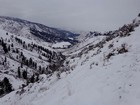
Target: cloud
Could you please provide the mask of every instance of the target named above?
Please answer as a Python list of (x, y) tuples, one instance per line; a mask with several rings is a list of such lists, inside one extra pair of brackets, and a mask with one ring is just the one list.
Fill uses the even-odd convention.
[(0, 14), (5, 16), (9, 16), (16, 17), (32, 21), (41, 23), (50, 26), (60, 28), (70, 29), (77, 30), (90, 30), (95, 31), (93, 30), (102, 31), (113, 30), (126, 23), (128, 23), (134, 18), (135, 18), (140, 11), (140, 0), (0, 0)]

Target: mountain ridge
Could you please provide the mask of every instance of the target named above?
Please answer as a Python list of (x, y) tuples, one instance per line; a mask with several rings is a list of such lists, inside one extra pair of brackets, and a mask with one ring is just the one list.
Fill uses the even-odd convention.
[[(17, 18), (4, 16), (0, 16), (0, 22), (1, 28), (2, 28), (7, 31), (18, 35), (23, 34), (28, 34), (28, 36), (35, 35), (33, 36), (39, 37), (41, 36), (43, 40), (48, 39), (46, 38), (50, 39), (50, 37), (53, 38), (52, 41), (53, 42), (59, 41), (59, 39), (62, 41), (69, 41), (71, 43), (75, 43), (78, 41), (74, 38), (79, 35), (68, 31), (62, 30), (55, 28), (49, 27), (45, 25), (38, 23), (32, 22), (25, 20), (24, 20)], [(32, 32), (32, 31), (37, 31), (35, 32), (39, 34), (38, 35)], [(26, 32), (25, 31), (26, 29), (27, 33), (23, 33), (22, 31)], [(73, 38), (73, 40), (69, 39), (72, 38)], [(56, 37), (58, 38), (55, 38)]]

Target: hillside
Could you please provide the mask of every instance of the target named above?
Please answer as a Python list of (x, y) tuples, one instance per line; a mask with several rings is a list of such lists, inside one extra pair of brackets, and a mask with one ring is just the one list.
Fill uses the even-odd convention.
[(77, 34), (75, 34), (71, 32), (64, 30), (54, 28), (50, 27), (37, 23), (24, 20), (18, 18), (10, 17), (0, 16), (0, 28), (4, 30), (13, 34), (22, 36), (26, 38), (31, 39), (37, 40), (41, 39), (47, 42), (53, 43), (58, 42), (63, 42), (61, 41), (67, 42), (71, 42), (69, 43), (73, 44), (77, 43), (77, 40), (74, 38), (79, 35)]
[[(48, 42), (43, 42), (45, 41), (39, 42), (38, 41), (31, 39), (33, 40), (19, 36), (9, 33), (3, 30), (0, 30), (0, 36), (1, 34), (0, 43), (0, 69), (1, 67), (0, 74), (0, 82), (1, 80), (2, 82), (5, 77), (9, 79), (9, 80), (12, 85), (12, 89), (15, 90), (21, 88), (24, 84), (25, 86), (27, 85), (32, 82), (32, 83), (38, 81), (39, 76), (42, 74), (46, 74), (48, 77), (52, 75), (54, 71), (59, 71), (58, 69), (56, 70), (54, 69), (64, 61), (65, 57), (65, 56), (60, 53), (62, 52), (58, 52), (54, 50)], [(3, 90), (1, 88), (4, 89), (3, 87), (3, 83), (1, 82), (0, 83), (1, 85), (0, 86), (0, 95), (5, 95), (3, 94), (7, 93), (5, 89), (3, 93)]]
[[(91, 32), (84, 36), (83, 40), (79, 40), (79, 43), (64, 50), (53, 49), (48, 43), (25, 38), (25, 37), (15, 35), (8, 33), (2, 29), (0, 31), (1, 38), (1, 42), (0, 51), (1, 55), (0, 57), (1, 61), (0, 65), (1, 69), (0, 75), (0, 79), (3, 80), (4, 76), (8, 78), (14, 89), (14, 91), (3, 95), (0, 100), (0, 105), (139, 105), (140, 101), (140, 87), (139, 83), (140, 75), (139, 65), (140, 59), (140, 45), (139, 41), (140, 37), (140, 18), (138, 17), (132, 22), (121, 27), (117, 30), (111, 31), (105, 33)], [(32, 82), (30, 79), (29, 80), (23, 77), (18, 77), (18, 68), (19, 66), (21, 71), (28, 71), (28, 78), (30, 78), (34, 75), (34, 79), (38, 77), (37, 81)], [(24, 57), (19, 53), (12, 51), (18, 49), (19, 49), (19, 52), (23, 52), (23, 54), (28, 61), (31, 57), (33, 62), (37, 63), (37, 69), (31, 64), (21, 61)], [(7, 46), (13, 43), (13, 47), (6, 54), (2, 42), (2, 37), (4, 42)], [(41, 65), (41, 68), (45, 67), (45, 71), (43, 72), (38, 65)], [(20, 39), (26, 42), (21, 44)], [(23, 62), (23, 67), (21, 67), (21, 62)], [(5, 57), (8, 59), (5, 61)], [(21, 86), (23, 84), (26, 86)]]

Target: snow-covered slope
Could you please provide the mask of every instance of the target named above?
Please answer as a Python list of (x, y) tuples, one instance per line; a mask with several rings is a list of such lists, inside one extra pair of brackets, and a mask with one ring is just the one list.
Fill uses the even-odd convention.
[[(0, 97), (7, 94), (8, 93), (5, 87), (5, 83), (4, 80), (5, 78), (9, 80), (12, 89), (15, 90), (24, 87), (30, 83), (35, 82), (39, 80), (41, 74), (46, 74), (48, 78), (55, 72), (60, 70), (58, 69), (63, 69), (63, 67), (58, 67), (63, 65), (62, 64), (65, 58), (66, 57), (61, 54), (63, 53), (56, 51), (59, 49), (54, 49), (57, 43), (63, 43), (64, 47), (66, 48), (77, 42), (75, 39), (75, 34), (71, 33), (71, 32), (53, 28), (48, 27), (44, 25), (23, 20), (16, 18), (15, 18), (0, 16)], [(7, 89), (10, 90), (11, 93), (11, 89)], [(61, 47), (63, 47), (62, 44)]]
[(140, 75), (140, 45), (139, 41), (140, 37), (140, 18), (132, 22), (131, 24), (125, 25), (119, 29), (111, 32), (106, 35), (101, 35), (84, 40), (82, 43), (78, 44), (71, 48), (63, 52), (67, 57), (61, 69), (61, 73), (55, 72), (49, 77), (44, 74), (40, 75), (39, 82), (31, 83), (27, 86), (22, 88), (23, 89), (18, 89), (6, 95), (0, 99), (0, 105), (139, 105), (140, 101), (140, 83), (139, 85)]
[[(38, 42), (38, 40), (30, 39), (26, 38), (22, 36), (18, 36), (1, 29), (0, 30), (0, 97), (2, 93), (3, 94), (1, 87), (3, 87), (3, 84), (2, 86), (1, 82), (5, 77), (9, 79), (9, 81), (11, 84), (13, 89), (15, 90), (20, 88), (24, 85), (26, 85), (31, 82), (31, 78), (33, 77), (33, 82), (35, 82), (37, 78), (39, 78), (41, 74), (46, 74), (48, 77), (53, 74), (53, 72), (57, 71), (60, 69), (54, 70), (54, 68), (52, 67), (56, 66), (62, 62), (64, 58), (63, 59), (64, 56), (60, 53), (54, 50), (48, 42), (43, 42), (45, 41)], [(23, 72), (27, 72), (27, 76), (26, 79), (23, 75)]]
[[(71, 32), (59, 29), (53, 28), (37, 23), (31, 22), (24, 20), (16, 18), (10, 17), (0, 16), (0, 28), (5, 30), (6, 31), (14, 34), (17, 35), (23, 36), (30, 39), (42, 39), (48, 42), (54, 43), (55, 42), (59, 42), (63, 41), (72, 43), (73, 44), (77, 42), (78, 41), (74, 38), (79, 34), (75, 34)], [(74, 39), (69, 39), (72, 38)]]

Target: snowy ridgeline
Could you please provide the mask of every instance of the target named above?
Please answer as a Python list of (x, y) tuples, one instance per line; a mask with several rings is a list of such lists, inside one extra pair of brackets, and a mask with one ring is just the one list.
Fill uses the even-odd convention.
[(42, 40), (52, 43), (59, 42), (68, 42), (72, 44), (78, 43), (76, 42), (78, 41), (74, 38), (79, 35), (68, 31), (63, 30), (49, 27), (41, 24), (28, 21), (16, 18), (10, 17), (0, 16), (0, 28), (8, 32), (13, 34), (22, 36), (23, 37), (30, 39), (39, 40), (39, 41)]
[[(52, 73), (49, 77), (44, 73), (40, 74), (38, 81), (33, 83), (30, 83), (26, 86), (18, 89), (18, 85), (19, 86), (25, 82), (25, 78), (20, 78), (16, 80), (13, 75), (17, 72), (19, 64), (8, 58), (8, 55), (3, 54), (2, 49), (1, 50), (2, 55), (1, 59), (5, 60), (4, 59), (5, 55), (10, 63), (10, 68), (5, 70), (9, 71), (15, 67), (16, 71), (10, 74), (4, 73), (4, 69), (2, 72), (0, 77), (4, 77), (7, 76), (14, 87), (15, 91), (11, 92), (0, 99), (0, 105), (139, 105), (140, 101), (140, 86), (139, 82), (140, 78), (140, 65), (139, 67), (140, 59), (140, 45), (139, 41), (140, 37), (140, 30), (139, 26), (140, 24), (140, 20), (134, 20), (132, 24), (125, 25), (118, 30), (110, 32), (106, 35), (100, 35), (95, 37), (91, 37), (86, 39), (80, 43), (62, 52), (66, 55), (65, 60), (61, 66), (53, 69), (59, 68), (63, 72), (58, 74), (57, 70)], [(37, 63), (37, 64), (43, 61), (42, 66), (49, 65), (48, 59), (47, 61), (48, 63), (45, 62), (45, 58), (39, 59), (38, 60), (39, 52), (32, 50), (32, 52), (27, 49), (23, 48), (28, 56), (33, 58)], [(30, 74), (32, 77), (32, 69), (28, 67), (28, 71), (31, 71)], [(43, 45), (46, 42), (41, 42), (43, 43), (38, 43)], [(12, 66), (13, 64), (17, 64), (17, 66)], [(64, 44), (62, 42), (59, 46)], [(61, 61), (58, 59), (57, 63)], [(52, 60), (56, 62), (56, 59)], [(38, 72), (38, 68), (36, 71)], [(58, 47), (58, 45), (55, 46)]]

